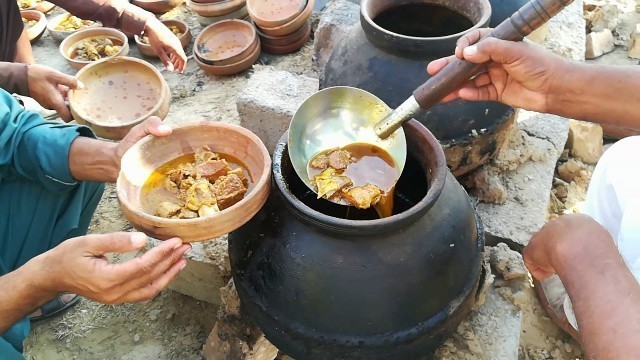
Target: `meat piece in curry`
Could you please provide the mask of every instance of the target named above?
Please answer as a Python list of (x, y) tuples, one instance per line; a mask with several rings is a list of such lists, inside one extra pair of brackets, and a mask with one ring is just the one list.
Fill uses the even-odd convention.
[[(249, 181), (242, 167), (233, 168), (229, 162), (205, 145), (191, 155), (192, 161), (175, 164), (169, 163), (164, 165), (152, 175), (145, 186), (150, 183), (157, 183), (160, 191), (148, 190), (146, 195), (155, 197), (162, 196), (163, 200), (154, 207), (154, 214), (161, 217), (176, 219), (189, 219), (210, 216), (235, 204), (243, 199), (248, 189)], [(160, 180), (150, 181), (155, 176), (162, 176)], [(163, 169), (170, 165), (169, 169)]]

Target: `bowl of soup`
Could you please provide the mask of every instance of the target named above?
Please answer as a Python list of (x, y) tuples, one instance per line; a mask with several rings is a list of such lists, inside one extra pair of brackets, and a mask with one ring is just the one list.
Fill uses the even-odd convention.
[(120, 31), (115, 29), (99, 27), (80, 30), (70, 35), (63, 40), (60, 45), (60, 53), (67, 61), (72, 68), (79, 70), (89, 64), (99, 60), (120, 56), (126, 56), (129, 51), (128, 37)]
[(265, 146), (258, 136), (241, 126), (217, 122), (199, 122), (175, 126), (172, 135), (161, 138), (149, 136), (132, 146), (122, 158), (121, 169), (117, 182), (117, 194), (123, 214), (133, 227), (153, 238), (164, 239), (179, 237), (185, 242), (205, 241), (226, 234), (245, 224), (262, 208), (269, 195), (271, 180), (271, 159)]
[(170, 108), (171, 93), (167, 84), (160, 72), (152, 65), (142, 60), (130, 57), (115, 57), (98, 61), (90, 64), (79, 71), (75, 77), (85, 85), (83, 89), (70, 90), (68, 96), (71, 113), (77, 122), (89, 126), (100, 137), (113, 140), (120, 140), (136, 125), (142, 122), (151, 116), (156, 116), (164, 120)]
[(89, 20), (85, 20), (72, 15), (69, 13), (63, 13), (51, 19), (47, 25), (49, 33), (53, 39), (60, 42), (72, 34), (84, 29), (91, 28), (101, 27), (102, 23)]

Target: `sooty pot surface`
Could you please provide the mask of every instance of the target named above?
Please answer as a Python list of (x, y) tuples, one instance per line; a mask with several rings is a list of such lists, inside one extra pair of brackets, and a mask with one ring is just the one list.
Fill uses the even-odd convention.
[[(334, 49), (325, 67), (320, 83), (320, 89), (335, 86), (350, 86), (367, 90), (381, 99), (392, 108), (396, 108), (410, 96), (414, 90), (429, 78), (425, 67), (432, 60), (453, 54), (457, 40), (468, 32), (488, 25), (492, 10), (488, 0), (361, 0), (360, 26), (354, 26)], [(444, 146), (448, 165), (455, 176), (462, 175), (478, 167), (494, 156), (505, 141), (508, 128), (514, 121), (515, 109), (496, 102), (469, 102), (458, 100), (437, 105), (415, 118), (428, 128)]]
[(322, 200), (317, 200), (296, 174), (289, 161), (285, 133), (275, 151), (273, 166), (275, 185), (266, 206), (248, 223), (229, 235), (229, 251), (234, 281), (243, 306), (274, 345), (295, 359), (415, 359), (428, 355), (452, 333), (474, 303), (479, 279), (484, 239), (479, 221), (466, 193), (447, 169), (442, 151), (437, 141), (425, 127), (413, 120), (405, 125), (409, 157), (396, 189), (394, 216), (375, 220), (375, 212), (362, 212)]

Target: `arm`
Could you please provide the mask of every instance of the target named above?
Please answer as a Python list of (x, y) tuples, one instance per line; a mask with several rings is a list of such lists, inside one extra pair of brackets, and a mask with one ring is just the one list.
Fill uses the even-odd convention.
[(0, 288), (12, 290), (0, 292), (0, 334), (33, 310), (63, 291), (76, 293), (98, 302), (112, 304), (116, 303), (145, 301), (154, 298), (186, 265), (186, 261), (181, 258), (192, 248), (189, 244), (182, 244), (182, 240), (175, 238), (168, 240), (148, 251), (138, 258), (120, 264), (111, 264), (104, 255), (110, 253), (122, 253), (142, 249), (147, 241), (147, 237), (140, 233), (113, 233), (102, 235), (90, 235), (66, 240), (55, 248), (36, 257), (14, 271), (0, 277)]
[(20, 63), (31, 64), (35, 63), (35, 60), (32, 49), (31, 44), (29, 40), (28, 35), (26, 28), (24, 28), (17, 42), (16, 47), (16, 53), (15, 57), (13, 61)]
[(635, 129), (640, 129), (640, 90), (640, 66), (611, 66), (571, 63), (566, 68), (565, 76), (559, 76), (553, 91), (550, 95), (549, 108), (550, 112), (566, 117), (585, 120), (603, 124)]
[(436, 74), (448, 63), (457, 57), (476, 63), (489, 63), (483, 71), (456, 91), (442, 100), (449, 101), (458, 98), (471, 101), (499, 101), (508, 105), (535, 111), (552, 113), (571, 118), (588, 120), (602, 124), (633, 129), (640, 129), (640, 108), (636, 104), (640, 104), (640, 92), (634, 90), (640, 87), (640, 68), (633, 66), (607, 66), (572, 63), (546, 50), (541, 46), (527, 42), (514, 42), (488, 38), (476, 44), (481, 37), (491, 29), (484, 29), (469, 33), (458, 41), (454, 56), (433, 61), (429, 64), (427, 69), (430, 74)]
[(610, 234), (594, 220), (587, 216), (574, 214), (563, 216), (548, 223), (533, 237), (524, 252), (525, 263), (535, 278), (542, 279), (556, 273), (561, 279), (571, 299), (578, 322), (582, 343), (588, 358), (609, 359), (624, 359), (633, 354), (640, 354), (640, 345), (635, 336), (640, 333), (640, 286), (624, 262)]
[(151, 46), (169, 71), (178, 71), (183, 72), (186, 66), (187, 58), (178, 38), (152, 14), (124, 0), (52, 0), (52, 2), (66, 9), (71, 13), (81, 18), (102, 22), (106, 26), (119, 28), (129, 33), (141, 35), (144, 31), (149, 38)]
[(0, 88), (10, 93), (15, 93), (26, 96), (29, 96), (28, 85), (27, 65), (26, 64), (7, 62), (0, 62)]

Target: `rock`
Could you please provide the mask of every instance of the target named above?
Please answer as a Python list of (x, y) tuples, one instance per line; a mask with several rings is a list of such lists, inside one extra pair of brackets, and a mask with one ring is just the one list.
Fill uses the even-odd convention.
[(276, 358), (278, 354), (279, 350), (273, 345), (262, 335), (257, 341), (254, 346), (250, 354), (246, 358), (246, 360), (272, 360)]
[(570, 158), (569, 160), (563, 163), (558, 166), (558, 174), (560, 178), (568, 183), (573, 182), (580, 178), (588, 178), (589, 176), (588, 169), (584, 163), (576, 159)]
[(504, 243), (500, 243), (493, 247), (489, 247), (491, 267), (500, 274), (504, 280), (510, 280), (518, 278), (523, 278), (527, 276), (528, 272), (526, 268), (521, 254), (512, 250)]
[(292, 117), (300, 105), (310, 96), (318, 91), (319, 83), (317, 79), (293, 74), (288, 72), (275, 70), (270, 67), (258, 67), (247, 83), (246, 87), (238, 96), (236, 104), (240, 118), (240, 124), (255, 133), (265, 144), (271, 154), (280, 138), (288, 128)]
[[(209, 241), (192, 243), (192, 250), (186, 254), (187, 265), (168, 286), (170, 289), (191, 297), (214, 304), (221, 304), (220, 288), (224, 287), (228, 282), (230, 278), (230, 267), (227, 250), (227, 235)], [(159, 244), (159, 240), (151, 240), (147, 246)]]
[(631, 36), (631, 37), (628, 54), (629, 57), (635, 59), (640, 59), (640, 24), (637, 24), (634, 32)]
[(583, 15), (583, 0), (574, 0), (572, 3), (555, 16), (548, 21), (549, 27), (545, 42), (546, 47), (555, 53), (575, 61), (584, 61), (586, 39), (585, 41), (585, 21)]
[(240, 315), (240, 300), (237, 293), (234, 283), (233, 279), (231, 279), (228, 284), (224, 287), (220, 289), (221, 301), (221, 306), (223, 306), (225, 312), (231, 315), (238, 316)]
[(358, 5), (346, 0), (331, 0), (326, 6), (321, 15), (320, 21), (314, 37), (314, 65), (319, 72), (322, 72), (326, 63), (334, 48), (342, 39), (347, 33), (351, 27), (359, 23), (359, 16), (360, 10)]
[(589, 33), (586, 37), (586, 46), (585, 59), (594, 59), (599, 57), (614, 50), (615, 47), (612, 33), (610, 29), (605, 29), (598, 32), (593, 32)]
[(140, 336), (139, 334), (135, 334), (133, 338), (133, 341), (137, 343), (138, 342), (140, 341)]
[(435, 352), (434, 360), (462, 359), (518, 360), (518, 353), (522, 323), (522, 310), (509, 301), (504, 299), (498, 292), (496, 288), (492, 288), (487, 295), (485, 304), (472, 313), (459, 326), (456, 333), (449, 339)]
[(612, 31), (614, 31), (620, 22), (619, 16), (620, 12), (619, 8), (614, 4), (607, 4), (602, 6), (592, 5), (585, 5), (585, 13), (586, 27), (588, 32), (599, 32), (605, 29)]
[(569, 121), (570, 128), (568, 140), (567, 144), (570, 150), (570, 154), (574, 157), (588, 164), (596, 164), (603, 152), (603, 131), (601, 126), (597, 124), (574, 120)]
[(614, 31), (614, 41), (615, 45), (621, 46), (625, 48), (629, 47), (632, 35), (635, 31), (637, 26), (640, 22), (640, 13), (634, 12), (622, 13), (619, 18), (620, 22)]
[[(627, 51), (621, 47), (617, 47), (610, 53), (605, 55), (591, 61), (594, 63), (602, 65), (638, 65), (640, 62), (640, 60), (630, 58)], [(606, 135), (606, 130), (604, 127), (603, 129)]]
[[(568, 120), (557, 116), (524, 111), (519, 111), (518, 116), (519, 132), (513, 135), (516, 140), (512, 143), (519, 144), (516, 148), (509, 146), (506, 150), (513, 161), (510, 166), (505, 160), (503, 154), (498, 154), (497, 159), (501, 166), (497, 168), (493, 162), (484, 167), (492, 167), (491, 171), (497, 171), (506, 191), (506, 201), (502, 204), (496, 204), (477, 202), (476, 207), (485, 229), (487, 244), (492, 245), (503, 241), (516, 250), (524, 247), (529, 241), (531, 236), (544, 225), (547, 220), (550, 198), (556, 163), (562, 152), (568, 135)], [(513, 154), (520, 154), (516, 158)]]

